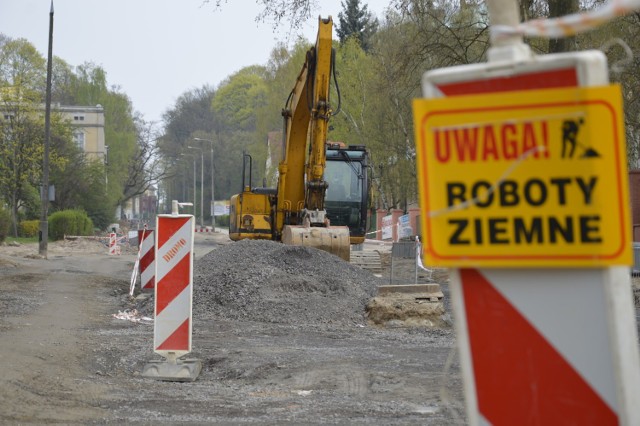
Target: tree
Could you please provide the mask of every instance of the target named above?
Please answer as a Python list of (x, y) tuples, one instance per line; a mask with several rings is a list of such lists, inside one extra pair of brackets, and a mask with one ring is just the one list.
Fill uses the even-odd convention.
[[(307, 40), (300, 38), (291, 49), (287, 49), (285, 45), (280, 45), (273, 49), (267, 65), (264, 82), (266, 88), (265, 99), (263, 103), (259, 105), (256, 111), (257, 119), (256, 133), (261, 142), (267, 140), (269, 135), (279, 135), (275, 138), (282, 140), (283, 118), (281, 112), (305, 61), (306, 53), (311, 45)], [(277, 165), (282, 157), (282, 152), (278, 149), (280, 145), (269, 147), (273, 150), (268, 150), (266, 144), (262, 143), (262, 147), (258, 146), (265, 161), (265, 170), (264, 177), (270, 186), (275, 186), (277, 181)], [(271, 156), (269, 160), (271, 168), (266, 168), (267, 156)]]
[[(548, 3), (549, 17), (552, 18), (560, 17), (579, 12), (579, 0), (547, 0)], [(549, 40), (549, 53), (555, 53), (577, 50), (576, 37), (564, 37), (566, 38), (554, 39)]]
[(256, 118), (255, 114), (256, 110), (265, 100), (266, 90), (264, 79), (265, 73), (264, 67), (256, 66), (246, 67), (229, 77), (220, 85), (215, 96), (212, 101), (212, 109), (214, 113), (220, 121), (223, 127), (231, 128), (249, 131), (255, 131), (256, 127)]
[(159, 153), (159, 147), (157, 143), (159, 137), (159, 133), (156, 129), (154, 124), (146, 122), (141, 117), (137, 117), (136, 122), (138, 139), (133, 157), (129, 158), (127, 179), (124, 183), (123, 194), (119, 201), (120, 205), (129, 200), (137, 196), (142, 195), (153, 186), (170, 174), (170, 170), (163, 167)]
[[(317, 9), (317, 0), (256, 0), (263, 4), (264, 9), (255, 20), (261, 20), (272, 19), (274, 23), (274, 27), (280, 24), (282, 21), (289, 22), (293, 28), (299, 28), (303, 22), (307, 20), (312, 15), (312, 11)], [(222, 0), (216, 0), (219, 6)]]
[[(179, 96), (173, 108), (168, 109), (163, 115), (164, 127), (161, 137), (157, 140), (158, 154), (161, 158), (162, 167), (167, 171), (162, 181), (162, 189), (165, 194), (165, 199), (168, 203), (172, 200), (186, 201), (186, 183), (190, 178), (192, 170), (184, 165), (184, 158), (180, 154), (188, 152), (188, 145), (196, 144), (193, 138), (198, 137), (210, 140), (216, 140), (214, 136), (218, 131), (219, 125), (211, 110), (211, 105), (216, 92), (212, 87), (206, 86), (188, 91)], [(205, 180), (209, 182), (214, 171), (211, 166), (205, 169)], [(164, 207), (170, 211), (170, 204)]]
[[(223, 164), (218, 163), (223, 170), (230, 166), (229, 173), (236, 175), (241, 179), (242, 151), (250, 152), (253, 158), (253, 168), (254, 176), (263, 176), (266, 157), (266, 146), (264, 142), (267, 135), (257, 133), (257, 113), (261, 106), (265, 104), (267, 96), (267, 90), (265, 81), (266, 69), (262, 66), (250, 66), (242, 69), (231, 76), (220, 85), (212, 102), (212, 110), (220, 125), (217, 138), (224, 141), (235, 140), (233, 145), (227, 144), (223, 154), (231, 157)], [(231, 188), (221, 187), (219, 194), (231, 195), (239, 191), (242, 185), (238, 184), (231, 193)]]
[(338, 25), (336, 29), (337, 34), (341, 43), (354, 36), (366, 52), (370, 49), (370, 39), (377, 29), (378, 23), (369, 11), (367, 5), (360, 7), (360, 0), (346, 0), (341, 2), (343, 10), (338, 13)]
[[(27, 201), (33, 199), (33, 190), (41, 185), (43, 153), (44, 121), (42, 110), (43, 89), (45, 74), (45, 61), (32, 44), (24, 39), (13, 40), (4, 38), (0, 46), (0, 107), (2, 114), (0, 118), (0, 197), (11, 209), (13, 235), (17, 235), (18, 212), (21, 207), (26, 205)], [(69, 137), (68, 129), (56, 114), (52, 114), (52, 140)], [(61, 164), (65, 160), (52, 149), (50, 160), (52, 165)]]
[(126, 94), (117, 87), (108, 88), (106, 73), (103, 68), (92, 63), (86, 63), (76, 68), (75, 76), (71, 82), (72, 87), (70, 101), (78, 105), (100, 105), (104, 108), (105, 118), (105, 139), (109, 147), (109, 163), (106, 168), (107, 174), (107, 186), (104, 201), (115, 211), (116, 206), (121, 206), (126, 200), (124, 194), (125, 185), (129, 178), (129, 162), (135, 155), (138, 138), (131, 101)]
[(70, 137), (62, 139), (55, 137), (52, 141), (56, 151), (65, 159), (65, 163), (53, 165), (50, 171), (50, 182), (56, 186), (55, 201), (51, 203), (53, 210), (81, 209), (85, 211), (97, 228), (105, 229), (113, 220), (113, 206), (105, 201), (106, 187), (106, 173), (105, 164), (101, 161), (88, 161), (83, 152), (74, 144)]

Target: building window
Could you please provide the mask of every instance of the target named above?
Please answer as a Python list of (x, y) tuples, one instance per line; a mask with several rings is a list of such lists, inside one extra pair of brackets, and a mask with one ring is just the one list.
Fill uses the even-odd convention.
[(84, 115), (74, 115), (74, 121), (84, 121), (85, 117)]
[(85, 151), (85, 133), (82, 131), (75, 131), (73, 137), (74, 141), (76, 145), (81, 151)]

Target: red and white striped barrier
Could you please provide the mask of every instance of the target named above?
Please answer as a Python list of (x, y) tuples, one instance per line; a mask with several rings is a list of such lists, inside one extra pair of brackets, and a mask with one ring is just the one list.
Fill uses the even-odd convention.
[(175, 353), (178, 357), (191, 351), (192, 279), (193, 249), (194, 219), (192, 215), (159, 215), (157, 218), (156, 235), (157, 256), (156, 261), (155, 312), (154, 347), (156, 353), (166, 356), (169, 351)]
[(119, 255), (121, 254), (121, 250), (119, 245), (118, 244), (117, 234), (115, 233), (110, 233), (109, 238), (109, 255)]
[[(457, 295), (452, 301), (461, 320), (456, 323), (461, 363), (474, 379), (465, 383), (469, 402), (473, 409), (469, 414), (475, 424), (589, 424), (598, 425), (637, 424), (638, 412), (631, 400), (637, 397), (637, 351), (623, 351), (618, 348), (637, 344), (633, 308), (624, 297), (629, 291), (626, 279), (628, 267), (602, 269), (452, 269), (451, 292)], [(612, 290), (617, 295), (613, 298), (606, 293)]]
[(160, 380), (175, 381), (194, 381), (198, 376), (202, 367), (201, 361), (194, 359), (179, 359), (191, 351), (192, 333), (193, 247), (195, 221), (193, 215), (178, 215), (179, 202), (173, 200), (171, 215), (158, 215), (156, 219), (155, 240), (156, 253), (155, 260), (155, 293), (154, 351), (164, 357), (167, 361), (151, 361), (145, 365), (141, 376)]
[(142, 230), (138, 230), (138, 239), (140, 247), (139, 254), (140, 258), (139, 263), (139, 271), (141, 279), (141, 289), (144, 291), (153, 290), (155, 286), (155, 238), (153, 230), (144, 229)]

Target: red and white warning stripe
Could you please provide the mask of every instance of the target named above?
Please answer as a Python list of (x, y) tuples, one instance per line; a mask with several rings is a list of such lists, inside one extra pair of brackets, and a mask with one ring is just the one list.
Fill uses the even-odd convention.
[(120, 248), (118, 244), (117, 235), (116, 233), (110, 233), (109, 236), (109, 255), (119, 255), (120, 253)]
[(195, 232), (200, 233), (211, 233), (215, 231), (213, 229), (205, 228), (199, 228), (195, 230)]
[(192, 311), (192, 282), (194, 219), (192, 215), (158, 215), (156, 230), (156, 269), (154, 347), (156, 353), (165, 356), (170, 352), (175, 353), (178, 357), (191, 351)]
[[(626, 403), (616, 391), (624, 381), (620, 368), (625, 363), (614, 342), (618, 334), (612, 325), (612, 316), (621, 314), (622, 307), (614, 307), (605, 290), (607, 270), (569, 269), (538, 269), (534, 270), (510, 269), (459, 269), (452, 275), (452, 293), (456, 293), (456, 314), (462, 317), (457, 324), (462, 364), (472, 369), (467, 376), (474, 378), (467, 383), (467, 395), (475, 399), (470, 406), (475, 406), (483, 424), (522, 424), (526, 416), (534, 424), (558, 424), (570, 419), (576, 424), (619, 424), (629, 407), (620, 407)], [(633, 315), (630, 309), (627, 313), (631, 323)], [(633, 332), (627, 337), (635, 341)]]
[(155, 239), (153, 230), (144, 229), (142, 230), (138, 230), (138, 239), (140, 247), (140, 260), (139, 265), (141, 281), (141, 290), (152, 290), (155, 286), (155, 248), (154, 250)]

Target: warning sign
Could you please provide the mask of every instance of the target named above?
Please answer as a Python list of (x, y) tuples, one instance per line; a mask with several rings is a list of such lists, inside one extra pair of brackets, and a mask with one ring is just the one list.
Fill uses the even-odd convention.
[(605, 87), (552, 89), (413, 101), (418, 165), (418, 175), (425, 247), (425, 261), (432, 265), (463, 267), (598, 266), (631, 264), (631, 251), (625, 144), (620, 89), (616, 85)]

